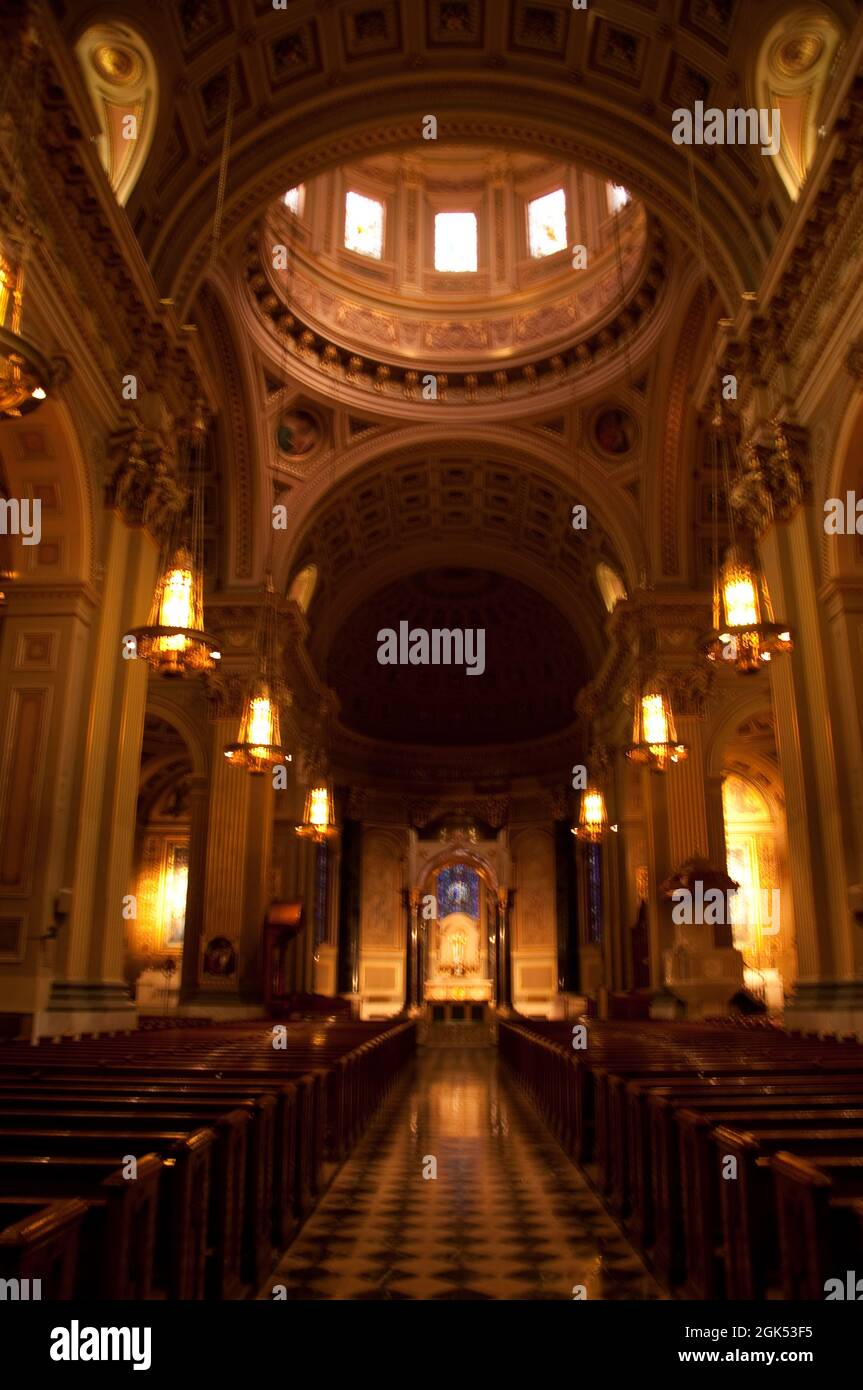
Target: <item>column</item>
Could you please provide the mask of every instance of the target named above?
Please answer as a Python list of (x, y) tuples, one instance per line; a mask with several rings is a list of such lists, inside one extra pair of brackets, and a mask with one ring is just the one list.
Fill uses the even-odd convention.
[(786, 798), (786, 814), (799, 970), (798, 985), (792, 1007), (795, 1012), (837, 1008), (846, 1013), (851, 1006), (863, 1012), (863, 985), (854, 986), (854, 927), (847, 894), (855, 868), (845, 857), (837, 764), (837, 724), (831, 702), (823, 632), (823, 613), (817, 588), (818, 570), (816, 526), (810, 507), (800, 507), (784, 525), (773, 525), (761, 539), (761, 553), (774, 611), (790, 624), (795, 636), (795, 651), (771, 661), (770, 674), (778, 748)]
[(45, 1008), (57, 959), (66, 949), (78, 818), (81, 749), (85, 735), (91, 673), (90, 655), (93, 625), (98, 621), (97, 594), (86, 584), (67, 584), (48, 588), (23, 582), (8, 586), (0, 633), (0, 939), (4, 959), (0, 966), (0, 1011), (33, 1017)]
[(224, 747), (237, 741), (241, 701), (224, 696), (211, 723), (211, 769), (204, 882), (203, 918), (199, 949), (196, 1002), (221, 1003), (227, 1008), (260, 1004), (262, 989), (262, 946), (264, 918), (269, 897), (274, 795), (271, 775), (254, 775), (229, 763), (224, 756)]
[(488, 936), (487, 945), (488, 969), (491, 980), (491, 1001), (493, 1005), (497, 1005), (499, 997), (498, 950), (498, 916), (496, 900), (491, 890), (487, 889), (485, 894), (487, 929)]
[[(774, 612), (794, 632), (794, 652), (771, 661), (770, 674), (779, 755), (785, 790), (789, 855), (800, 978), (788, 1012), (803, 1026), (858, 1029), (863, 1033), (863, 983), (858, 972), (863, 957), (849, 899), (849, 886), (860, 877), (853, 836), (849, 831), (839, 791), (848, 791), (848, 776), (841, 772), (841, 733), (848, 728), (848, 716), (838, 714), (840, 700), (851, 695), (853, 681), (842, 686), (832, 676), (843, 673), (825, 639), (820, 553), (824, 538), (821, 516), (805, 501), (810, 471), (807, 432), (786, 420), (771, 427), (769, 442), (755, 442), (747, 452), (745, 490), (734, 500), (744, 520), (755, 529)], [(859, 710), (851, 743), (859, 742)]]
[(510, 929), (512, 892), (507, 887), (498, 888), (498, 953), (499, 1005), (508, 1011), (512, 1006), (511, 957)]
[(102, 599), (91, 652), (91, 696), (82, 753), (82, 780), (77, 813), (78, 835), (73, 868), (74, 884), (68, 928), (59, 940), (55, 976), (39, 1029), (43, 1032), (74, 1032), (135, 1027), (136, 1013), (123, 978), (124, 932), (124, 899), (132, 892), (134, 833), (148, 673), (144, 661), (123, 659), (122, 638), (131, 628), (147, 621), (157, 575), (158, 549), (152, 537), (140, 527), (129, 527), (118, 511), (111, 511), (105, 521), (105, 564)]
[(337, 986), (340, 995), (359, 996), (359, 941), (361, 898), (361, 844), (362, 830), (361, 823), (353, 819), (346, 819), (342, 831), (342, 852), (339, 894), (339, 924)]
[(556, 819), (554, 825), (558, 975), (558, 990), (562, 993), (573, 993), (578, 991), (579, 929), (577, 895), (576, 842), (569, 819)]

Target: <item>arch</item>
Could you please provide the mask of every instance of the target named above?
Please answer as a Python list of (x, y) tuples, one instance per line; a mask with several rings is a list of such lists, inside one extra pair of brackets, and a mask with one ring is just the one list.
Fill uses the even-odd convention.
[(91, 582), (94, 576), (95, 555), (92, 477), (78, 433), (67, 403), (49, 396), (34, 415), (0, 422), (0, 458), (9, 496), (40, 502), (41, 539), (38, 544), (23, 545), (23, 537), (12, 542), (11, 568), (22, 583)]
[(417, 864), (413, 878), (412, 888), (421, 893), (429, 882), (439, 870), (449, 865), (462, 863), (476, 870), (483, 882), (496, 893), (502, 885), (495, 865), (490, 857), (477, 849), (467, 849), (464, 845), (453, 839)]
[[(604, 104), (559, 83), (541, 82), (522, 74), (491, 75), (484, 66), (472, 72), (463, 67), (436, 75), (434, 98), (441, 130), (452, 143), (485, 144), (535, 151), (539, 147), (626, 187), (651, 210), (677, 229), (692, 250), (697, 243), (685, 156), (672, 144), (670, 121), (665, 142), (654, 125), (637, 112), (622, 113), (612, 141)], [(242, 239), (267, 206), (292, 186), (302, 183), (340, 163), (412, 147), (418, 138), (417, 85), (401, 72), (377, 77), (373, 113), (361, 122), (346, 115), (370, 106), (365, 97), (340, 88), (338, 96), (324, 91), (300, 108), (280, 113), (234, 142), (222, 225), (224, 246)], [(772, 237), (767, 225), (752, 218), (749, 184), (719, 176), (706, 162), (699, 164), (703, 221), (708, 241), (708, 256), (729, 310), (760, 277)], [(203, 173), (186, 168), (186, 181), (170, 209), (143, 239), (157, 283), (187, 312), (206, 271), (216, 188), (217, 160), (213, 159)]]
[(184, 744), (191, 764), (192, 774), (196, 777), (207, 777), (209, 768), (209, 760), (206, 745), (199, 728), (187, 710), (176, 703), (151, 680), (148, 691), (145, 716), (152, 715), (162, 720), (173, 728)]
[(708, 729), (706, 744), (706, 771), (709, 776), (720, 777), (724, 774), (725, 751), (728, 743), (734, 736), (740, 724), (747, 719), (768, 711), (772, 714), (772, 706), (769, 688), (729, 692), (728, 702), (720, 706)]
[(632, 542), (639, 529), (635, 504), (626, 509), (619, 496), (610, 492), (604, 470), (587, 455), (579, 461), (578, 483), (572, 478), (572, 456), (563, 445), (534, 431), (489, 424), (460, 427), (457, 435), (443, 434), (438, 425), (418, 424), (368, 439), (362, 439), (326, 459), (309, 477), (289, 513), (280, 568), (282, 589), (287, 588), (287, 576), (298, 562), (317, 514), (333, 502), (340, 488), (364, 470), (415, 461), (432, 451), (452, 457), (469, 456), (476, 451), (524, 469), (527, 475), (555, 483), (576, 501), (583, 502), (604, 534), (628, 589), (636, 586), (641, 557)]
[(119, 204), (126, 204), (142, 172), (152, 146), (158, 113), (158, 74), (151, 50), (139, 32), (127, 25), (112, 22), (92, 25), (79, 38), (75, 50), (93, 106), (100, 132), (96, 140), (98, 155)]

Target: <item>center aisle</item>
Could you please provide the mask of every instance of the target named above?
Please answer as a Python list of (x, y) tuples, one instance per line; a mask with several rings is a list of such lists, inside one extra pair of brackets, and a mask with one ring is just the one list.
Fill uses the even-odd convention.
[[(420, 1049), (416, 1065), (372, 1126), (282, 1260), (260, 1296), (271, 1299), (273, 1285), (285, 1285), (288, 1299), (573, 1299), (573, 1285), (585, 1285), (588, 1299), (655, 1299), (663, 1296), (657, 1285), (537, 1115), (504, 1072), (495, 1047)], [(437, 1161), (437, 1179), (422, 1176), (432, 1170), (431, 1158)]]

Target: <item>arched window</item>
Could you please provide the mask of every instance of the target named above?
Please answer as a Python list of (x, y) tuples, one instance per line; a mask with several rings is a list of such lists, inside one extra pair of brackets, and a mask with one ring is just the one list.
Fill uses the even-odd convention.
[(316, 587), (318, 575), (318, 567), (314, 564), (309, 564), (297, 572), (290, 585), (288, 592), (288, 598), (296, 602), (303, 613), (307, 613)]
[(100, 127), (96, 143), (99, 156), (119, 204), (125, 205), (141, 173), (152, 143), (157, 114), (158, 82), (154, 60), (148, 47), (135, 31), (122, 24), (101, 24), (90, 27), (77, 42), (76, 51)]
[(627, 593), (621, 577), (606, 562), (600, 562), (596, 569), (596, 580), (603, 601), (608, 612), (612, 612), (618, 601), (627, 599)]

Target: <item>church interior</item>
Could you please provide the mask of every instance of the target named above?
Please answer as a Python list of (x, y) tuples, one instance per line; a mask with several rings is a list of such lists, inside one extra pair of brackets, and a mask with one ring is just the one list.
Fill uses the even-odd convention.
[(824, 1300), (863, 1260), (863, 18), (856, 0), (38, 0), (4, 3), (0, 136), (0, 1281), (52, 1300)]

